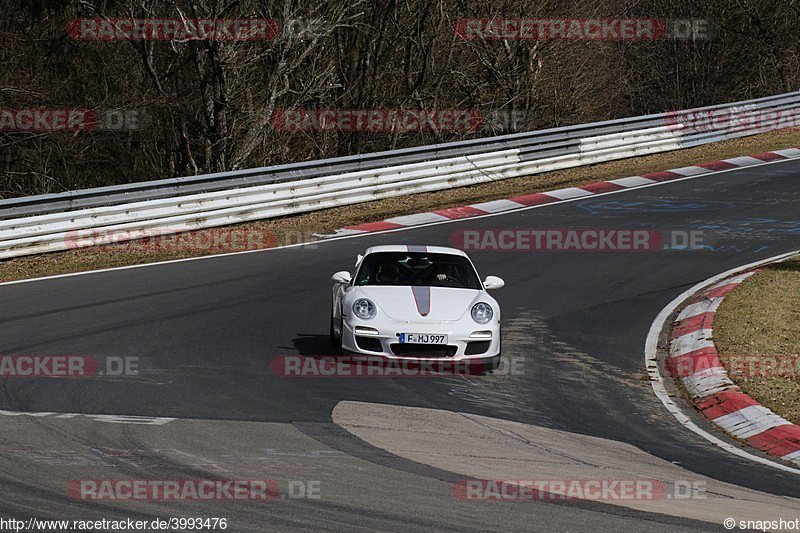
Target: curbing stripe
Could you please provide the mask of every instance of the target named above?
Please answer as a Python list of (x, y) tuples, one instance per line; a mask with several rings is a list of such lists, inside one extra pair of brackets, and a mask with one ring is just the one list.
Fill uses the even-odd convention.
[[(794, 456), (800, 453), (800, 427), (792, 424), (785, 424), (767, 430), (749, 439), (748, 443), (769, 453), (783, 457), (790, 456)], [(800, 455), (796, 456), (800, 459)]]
[(708, 286), (739, 273), (800, 255), (800, 250), (796, 250), (736, 267), (716, 275), (689, 288), (674, 299), (661, 310), (652, 323), (648, 332), (644, 347), (644, 364), (650, 379), (652, 391), (664, 407), (680, 425), (717, 447), (735, 456), (784, 472), (800, 475), (800, 469), (793, 464), (775, 461), (770, 458), (754, 454), (743, 447), (699, 426), (673, 399), (674, 395), (668, 391), (659, 361), (664, 361), (659, 356), (659, 345), (662, 334), (667, 330), (668, 321), (682, 306), (695, 301)]
[(748, 395), (738, 390), (728, 390), (708, 397), (703, 400), (696, 403), (696, 407), (703, 412), (704, 415), (711, 420), (739, 411), (744, 408), (749, 406), (758, 405), (758, 403)]
[(672, 332), (671, 338), (675, 339), (685, 335), (705, 329), (711, 329), (715, 312), (704, 312), (685, 319), (681, 320), (679, 324), (675, 326)]
[(705, 348), (679, 356), (670, 357), (665, 360), (665, 365), (667, 369), (673, 377), (680, 378), (689, 377), (693, 376), (697, 377), (700, 372), (711, 368), (723, 366), (715, 349), (711, 348)]
[[(713, 367), (682, 378), (682, 383), (691, 396), (696, 397), (704, 397), (723, 392), (736, 386), (728, 377), (724, 367)], [(713, 421), (716, 423), (718, 419)]]
[(676, 169), (672, 169), (671, 172), (678, 174), (682, 176), (692, 176), (702, 174), (709, 173), (710, 170), (699, 166), (689, 166)]
[(719, 286), (709, 291), (706, 296), (710, 298), (722, 298), (735, 288), (739, 283), (731, 283), (725, 285)]
[(366, 232), (379, 231), (388, 229), (392, 229), (402, 227), (401, 225), (388, 222), (384, 221), (365, 223), (353, 226), (348, 226), (344, 229), (358, 230)]
[(621, 186), (625, 188), (633, 188), (645, 185), (650, 185), (658, 182), (654, 180), (648, 179), (641, 176), (631, 176), (633, 177), (620, 178), (608, 181), (609, 183), (613, 183)]
[(786, 157), (776, 152), (763, 152), (765, 153), (755, 154), (751, 156), (766, 162), (770, 162), (772, 161), (786, 159)]
[(711, 326), (716, 312), (725, 295), (759, 270), (754, 269), (730, 277), (712, 285), (689, 301), (696, 300), (681, 311), (671, 329), (669, 353), (665, 361), (666, 370), (680, 381), (691, 397), (695, 406), (703, 415), (729, 434), (746, 441), (749, 446), (800, 465), (800, 427), (771, 411), (743, 392), (729, 378), (727, 372), (719, 358), (712, 339), (713, 333)]
[(791, 423), (761, 405), (750, 405), (739, 410), (722, 416), (713, 420), (714, 423), (733, 435), (739, 438), (748, 439), (776, 427), (786, 425), (791, 425)]
[(680, 321), (688, 319), (701, 314), (710, 313), (715, 313), (723, 299), (721, 298), (713, 298), (706, 300), (691, 304), (682, 310), (677, 319)]
[(524, 207), (524, 205), (515, 201), (506, 199), (497, 200), (471, 205), (470, 207), (484, 212), (495, 213)]
[(449, 218), (440, 214), (429, 212), (431, 213), (420, 213), (396, 217), (394, 218), (386, 219), (385, 222), (397, 225), (401, 227), (406, 226), (420, 225), (429, 223), (438, 222), (445, 220), (449, 220)]
[(800, 157), (800, 149), (796, 148), (789, 148), (785, 149), (772, 151), (781, 156), (788, 158), (795, 158)]
[(569, 187), (560, 189), (553, 191), (549, 191), (544, 194), (555, 197), (560, 200), (565, 200), (579, 197), (592, 195), (593, 193), (590, 192), (577, 187)]
[(514, 197), (509, 199), (516, 202), (527, 206), (531, 206), (549, 203), (558, 201), (556, 198), (543, 193), (536, 193), (532, 194)]
[(714, 344), (711, 340), (712, 329), (702, 329), (675, 338), (670, 341), (670, 357), (681, 356), (705, 348), (714, 348)]
[(463, 206), (438, 210), (433, 212), (450, 219), (468, 218), (474, 216), (486, 214), (486, 212), (471, 206)]
[(698, 165), (698, 166), (708, 170), (716, 171), (729, 169), (736, 168), (738, 165), (722, 160), (720, 161), (711, 162)]
[(744, 167), (754, 165), (761, 164), (763, 161), (751, 156), (742, 156), (722, 160), (731, 164), (736, 167)]
[(591, 193), (596, 194), (621, 190), (625, 189), (626, 187), (609, 181), (605, 181), (578, 187), (581, 189)]
[(356, 229), (353, 227), (346, 227), (348, 228), (343, 228), (336, 230), (335, 236), (344, 236), (355, 235), (367, 232), (371, 230), (366, 230)]
[(783, 459), (794, 462), (800, 464), (800, 448), (799, 450), (788, 454), (784, 456), (783, 455)]
[(684, 177), (679, 174), (672, 171), (664, 171), (658, 172), (644, 174), (643, 177), (650, 180), (658, 182), (667, 181)]
[(329, 235), (316, 235), (322, 237), (352, 235), (358, 233), (389, 230), (503, 212), (549, 203), (564, 201), (622, 190), (648, 186), (661, 182), (724, 171), (779, 160), (800, 158), (800, 148), (791, 148), (747, 156), (741, 156), (697, 165), (598, 182), (580, 186), (523, 195), (481, 203), (437, 210), (430, 212), (401, 216), (379, 221), (350, 226), (340, 229)]

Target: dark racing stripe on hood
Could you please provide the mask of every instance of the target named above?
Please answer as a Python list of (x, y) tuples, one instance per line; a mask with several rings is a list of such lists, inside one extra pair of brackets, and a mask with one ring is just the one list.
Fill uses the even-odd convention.
[(430, 313), (431, 297), (431, 292), (430, 287), (418, 286), (411, 286), (417, 309), (421, 316), (426, 316)]
[[(430, 312), (431, 294), (430, 287), (421, 287), (413, 286), (411, 287), (418, 312), (422, 316), (427, 316)], [(418, 252), (423, 253), (427, 252), (427, 246), (421, 245), (407, 245), (407, 252)]]

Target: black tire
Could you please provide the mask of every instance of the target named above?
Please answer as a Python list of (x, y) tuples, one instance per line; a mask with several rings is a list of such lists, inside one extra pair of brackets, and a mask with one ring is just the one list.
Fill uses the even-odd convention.
[[(334, 319), (332, 314), (331, 316), (329, 333), (330, 337), (330, 345), (333, 355), (342, 355), (342, 340), (341, 336), (337, 337), (334, 330)], [(343, 334), (343, 328), (340, 320), (340, 330)]]
[(500, 331), (499, 336), (499, 351), (497, 355), (485, 361), (485, 366), (486, 372), (496, 371), (499, 368), (502, 356), (502, 334)]

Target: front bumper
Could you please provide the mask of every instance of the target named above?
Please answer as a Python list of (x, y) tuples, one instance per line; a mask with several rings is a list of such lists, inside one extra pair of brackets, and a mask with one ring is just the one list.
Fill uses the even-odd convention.
[[(495, 357), (500, 354), (500, 323), (493, 321), (485, 325), (471, 324), (467, 327), (460, 323), (438, 324), (396, 324), (389, 326), (383, 326), (363, 321), (352, 323), (345, 321), (343, 325), (342, 348), (348, 352), (394, 359), (427, 361), (444, 360), (478, 360)], [(400, 344), (399, 333), (448, 334), (448, 345)]]

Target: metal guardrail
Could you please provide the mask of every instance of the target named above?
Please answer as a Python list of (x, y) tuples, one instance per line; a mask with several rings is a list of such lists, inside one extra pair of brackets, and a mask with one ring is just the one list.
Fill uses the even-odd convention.
[[(681, 112), (675, 112), (627, 118), (559, 128), (525, 132), (494, 137), (314, 161), (212, 174), (168, 179), (0, 200), (0, 219), (156, 199), (296, 180), (445, 158), (518, 147), (531, 157), (545, 157), (576, 149), (579, 139), (586, 134), (601, 135), (659, 126), (672, 117), (678, 117)], [(796, 101), (800, 96), (800, 92), (745, 101), (692, 109), (692, 113), (700, 115), (707, 112), (719, 113), (745, 106), (755, 106), (762, 109), (780, 107)], [(553, 150), (549, 155), (545, 150)]]
[(674, 112), (444, 144), (286, 165), (10, 199), (0, 201), (0, 259), (141, 238), (149, 232), (170, 233), (226, 225), (422, 192), (427, 192), (694, 146), (796, 125), (800, 110), (800, 92), (745, 101)]

